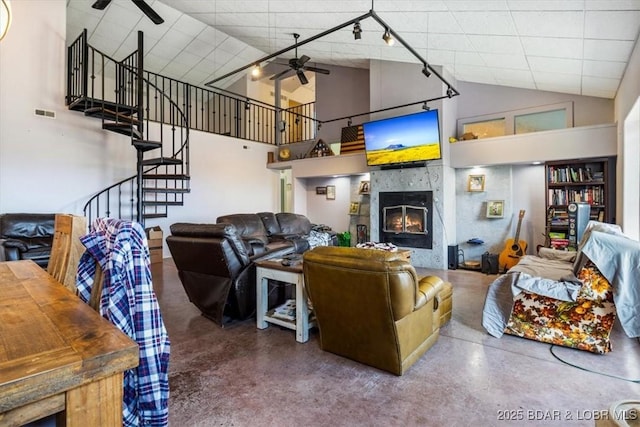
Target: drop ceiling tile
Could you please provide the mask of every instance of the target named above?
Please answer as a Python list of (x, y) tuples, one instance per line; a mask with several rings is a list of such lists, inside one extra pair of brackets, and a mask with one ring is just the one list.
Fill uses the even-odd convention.
[(584, 76), (582, 80), (583, 87), (593, 89), (605, 90), (616, 91), (619, 85), (620, 81), (619, 79), (602, 77)]
[(467, 37), (474, 48), (474, 50), (479, 52), (511, 54), (522, 54), (523, 52), (522, 46), (518, 37), (512, 36), (475, 35), (468, 35)]
[(182, 14), (178, 19), (171, 27), (171, 29), (179, 31), (184, 34), (194, 37), (203, 31), (207, 26), (207, 25), (187, 15)]
[(589, 10), (640, 10), (640, 0), (586, 0), (586, 9)]
[(629, 60), (633, 48), (634, 42), (630, 41), (608, 40), (595, 40), (587, 39), (584, 43), (584, 58), (594, 60), (604, 60), (625, 62)]
[(429, 13), (427, 28), (428, 32), (431, 33), (458, 34), (462, 34), (463, 31), (460, 25), (451, 12), (447, 11), (445, 12), (433, 12)]
[(212, 27), (208, 27), (204, 30), (198, 34), (197, 39), (210, 44), (215, 47), (219, 45), (222, 41), (228, 37), (226, 34)]
[(114, 56), (115, 53), (120, 46), (122, 41), (110, 37), (106, 37), (95, 33), (89, 37), (89, 44), (99, 50), (110, 56)]
[(481, 1), (481, 2), (474, 0), (450, 0), (446, 2), (447, 8), (454, 11), (488, 11), (486, 10), (499, 11), (508, 10), (507, 1), (505, 0), (497, 0)]
[(115, 2), (111, 2), (109, 7), (104, 12), (103, 20), (108, 22), (115, 23), (122, 27), (126, 27), (130, 29), (135, 28), (144, 15), (139, 10), (135, 11), (124, 7), (119, 3)]
[(477, 11), (475, 12), (453, 12), (454, 17), (462, 29), (467, 34), (481, 34), (504, 35), (517, 35), (516, 29), (510, 13), (507, 11)]
[(215, 49), (215, 45), (211, 43), (206, 42), (198, 38), (194, 38), (189, 44), (184, 47), (184, 51), (205, 57), (211, 53)]
[[(387, 11), (395, 11), (399, 10), (404, 11), (414, 11), (418, 12), (431, 11), (442, 11), (447, 10), (446, 2), (441, 0), (421, 1), (415, 1), (388, 0), (386, 1), (379, 1), (375, 3), (375, 10), (380, 13), (384, 12), (385, 17)], [(371, 7), (371, 3), (365, 0), (360, 7), (359, 10), (368, 11)]]
[(96, 27), (92, 35), (96, 34), (103, 37), (107, 37), (119, 42), (120, 43), (128, 36), (131, 31), (131, 28), (121, 26), (116, 23), (106, 21), (102, 20)]
[(575, 11), (553, 11), (549, 12), (511, 12), (516, 25), (517, 33), (521, 36), (546, 37), (581, 38), (583, 35), (583, 28), (584, 12)]
[(474, 65), (481, 66), (487, 66), (484, 60), (480, 54), (475, 52), (463, 52), (459, 51), (455, 53), (455, 63), (458, 64)]
[(148, 53), (159, 57), (164, 58), (171, 60), (177, 56), (182, 50), (180, 48), (163, 44), (161, 41), (152, 48)]
[(582, 58), (583, 52), (583, 43), (582, 39), (574, 38), (553, 38), (531, 37), (520, 37), (526, 56), (542, 56), (562, 58), (571, 58), (578, 59)]
[(636, 40), (640, 23), (640, 10), (634, 11), (587, 11), (585, 19), (585, 38), (624, 40)]
[(551, 73), (562, 74), (579, 75), (582, 71), (582, 60), (544, 57), (528, 56), (527, 59), (532, 71), (548, 72)]
[(543, 83), (538, 83), (537, 81), (536, 86), (537, 90), (552, 92), (565, 93), (578, 95), (582, 95), (582, 90), (580, 85), (562, 85), (555, 82)]
[(221, 50), (230, 53), (234, 54), (245, 48), (246, 44), (234, 38), (229, 37), (219, 44), (216, 50)]
[(217, 2), (213, 1), (191, 0), (162, 0), (166, 5), (175, 9), (183, 11), (185, 13), (191, 14), (204, 13), (212, 13), (216, 11)]
[(217, 28), (220, 28), (228, 26), (235, 27), (268, 27), (267, 13), (254, 13), (250, 14), (242, 13), (217, 13), (215, 16), (215, 23)]
[(481, 57), (484, 61), (487, 67), (500, 67), (514, 69), (528, 69), (529, 67), (526, 57), (523, 55), (519, 55), (483, 53), (479, 53)]
[(427, 56), (427, 60), (430, 65), (436, 65), (455, 64), (456, 52), (452, 50), (444, 50), (430, 49)]
[[(179, 18), (183, 13), (183, 12), (177, 10), (160, 2), (161, 1), (155, 1), (152, 5), (150, 4), (156, 13), (162, 17), (164, 21), (164, 23), (158, 26), (164, 26), (171, 27)], [(145, 19), (143, 21), (150, 21), (145, 15)], [(141, 11), (141, 15), (143, 15)]]
[(452, 50), (473, 51), (474, 47), (467, 35), (460, 34), (428, 34), (428, 48), (431, 49)]
[(585, 76), (602, 77), (621, 79), (624, 73), (626, 67), (626, 63), (622, 62), (600, 61), (595, 61), (585, 60), (583, 64), (583, 73)]
[(166, 66), (170, 60), (170, 59), (160, 57), (151, 53), (149, 53), (144, 56), (145, 69), (158, 73), (160, 72), (160, 70)]
[(585, 2), (582, 0), (565, 0), (561, 1), (555, 0), (509, 0), (508, 2), (510, 11), (548, 11), (561, 10), (583, 11)]
[(191, 68), (200, 62), (204, 57), (197, 55), (184, 51), (182, 51), (172, 60), (182, 65), (186, 68)]
[(160, 40), (163, 45), (167, 46), (176, 47), (181, 49), (185, 46), (189, 44), (194, 38), (194, 37), (182, 33), (178, 31), (169, 31), (162, 36)]
[(616, 91), (612, 90), (605, 90), (594, 88), (595, 89), (588, 88), (584, 88), (581, 93), (581, 95), (586, 96), (605, 98), (610, 99), (614, 99), (616, 95)]
[(568, 74), (546, 71), (533, 70), (532, 73), (535, 81), (537, 85), (543, 84), (548, 85), (554, 85), (557, 87), (566, 87), (572, 90), (580, 89), (581, 85), (581, 74)]

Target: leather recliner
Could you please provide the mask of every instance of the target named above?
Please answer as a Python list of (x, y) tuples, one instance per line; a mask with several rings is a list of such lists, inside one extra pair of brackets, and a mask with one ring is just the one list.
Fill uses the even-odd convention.
[(295, 247), (287, 242), (262, 246), (257, 250), (256, 242), (247, 245), (241, 238), (235, 225), (227, 223), (209, 224), (176, 223), (170, 226), (171, 235), (167, 236), (166, 241), (178, 271), (179, 277), (190, 301), (208, 318), (222, 327), (226, 316), (232, 319), (244, 320), (255, 314), (256, 302), (256, 288), (255, 261), (283, 256), (293, 253)]
[(367, 249), (325, 246), (316, 248), (305, 253), (303, 264), (306, 286), (317, 321), (322, 349), (395, 374), (401, 375), (437, 341), (442, 316), (440, 296), (447, 287), (439, 277), (431, 276), (419, 280), (415, 270), (406, 258), (398, 253)]
[(25, 213), (5, 213), (0, 216), (0, 260), (31, 260), (37, 263), (40, 267), (46, 268), (50, 257), (54, 234), (55, 214)]

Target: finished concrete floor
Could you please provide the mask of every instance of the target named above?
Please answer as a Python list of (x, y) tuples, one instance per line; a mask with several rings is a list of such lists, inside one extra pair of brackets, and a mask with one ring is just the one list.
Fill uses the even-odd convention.
[(296, 343), (294, 331), (271, 325), (266, 330), (257, 330), (254, 320), (232, 323), (222, 328), (203, 317), (187, 299), (171, 258), (152, 266), (154, 285), (171, 341), (170, 384), (170, 426), (502, 426), (513, 425), (594, 426), (604, 410), (615, 401), (640, 398), (640, 342), (625, 336), (618, 323), (614, 327), (612, 353), (601, 355), (545, 344), (511, 336), (498, 339), (488, 335), (481, 326), (481, 316), (487, 285), (496, 278), (477, 272), (458, 270), (441, 271), (418, 269), (419, 275), (436, 274), (454, 285), (452, 321), (442, 328), (437, 343), (401, 377), (322, 351), (319, 347), (317, 330), (312, 329), (308, 343)]

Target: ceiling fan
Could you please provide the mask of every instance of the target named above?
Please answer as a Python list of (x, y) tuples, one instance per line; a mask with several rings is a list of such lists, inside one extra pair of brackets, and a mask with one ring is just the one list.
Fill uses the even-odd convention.
[(296, 33), (293, 33), (295, 41), (295, 57), (288, 60), (288, 65), (290, 68), (274, 75), (270, 77), (270, 80), (276, 80), (281, 78), (292, 72), (295, 72), (299, 79), (300, 83), (304, 85), (308, 83), (308, 80), (303, 71), (309, 71), (324, 74), (330, 74), (330, 70), (305, 65), (310, 59), (310, 57), (306, 55), (302, 55), (299, 59), (297, 52), (297, 41), (300, 35)]
[[(143, 0), (131, 0), (139, 9), (157, 25), (161, 24), (165, 21)], [(92, 7), (95, 9), (102, 10), (106, 8), (110, 4), (111, 0), (96, 0)]]

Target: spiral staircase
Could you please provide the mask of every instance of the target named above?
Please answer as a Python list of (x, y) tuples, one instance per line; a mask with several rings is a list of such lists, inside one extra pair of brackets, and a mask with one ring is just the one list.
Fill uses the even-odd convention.
[(170, 85), (168, 92), (163, 82), (159, 85), (154, 74), (145, 72), (143, 66), (143, 36), (139, 31), (137, 50), (121, 61), (117, 61), (89, 45), (86, 30), (68, 47), (68, 65), (66, 102), (69, 109), (81, 112), (86, 116), (101, 120), (102, 128), (129, 138), (136, 151), (136, 173), (121, 180), (94, 194), (84, 206), (84, 214), (90, 222), (95, 218), (103, 216), (134, 220), (144, 225), (145, 219), (166, 217), (170, 206), (183, 206), (184, 195), (189, 192), (189, 122), (184, 108), (188, 104), (188, 94), (175, 94)]

